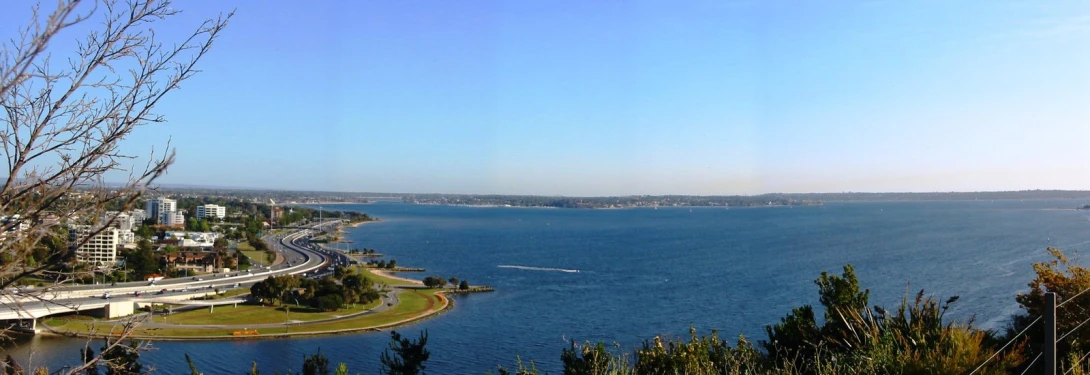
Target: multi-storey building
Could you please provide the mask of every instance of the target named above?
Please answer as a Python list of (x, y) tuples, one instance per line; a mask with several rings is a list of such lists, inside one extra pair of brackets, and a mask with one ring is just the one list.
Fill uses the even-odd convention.
[(145, 208), (147, 217), (154, 217), (159, 219), (162, 225), (162, 218), (163, 212), (172, 212), (177, 210), (177, 204), (175, 200), (166, 198), (158, 198), (154, 199), (151, 199), (146, 202)]
[(181, 226), (185, 224), (185, 218), (183, 213), (179, 211), (173, 210), (168, 211), (164, 211), (160, 212), (159, 219), (159, 224), (166, 226)]
[(135, 242), (135, 236), (133, 229), (140, 223), (135, 220), (135, 216), (129, 213), (120, 213), (116, 211), (107, 211), (102, 220), (103, 223), (107, 222), (113, 218), (113, 227), (118, 229), (118, 239), (120, 244), (129, 244)]
[(225, 207), (212, 204), (205, 204), (207, 205), (197, 206), (196, 211), (196, 217), (199, 221), (201, 219), (212, 218), (218, 218), (222, 219), (226, 216), (226, 212)]
[(89, 225), (74, 225), (69, 227), (69, 248), (75, 252), (77, 261), (91, 264), (99, 266), (113, 266), (117, 261), (117, 247), (119, 243), (119, 232), (117, 228), (109, 227), (110, 228), (93, 227)]
[(13, 233), (20, 232), (26, 230), (30, 227), (30, 223), (26, 220), (21, 218), (19, 214), (9, 216), (0, 216), (0, 228), (6, 229), (8, 233)]
[(134, 209), (130, 211), (130, 213), (133, 219), (134, 225), (140, 225), (149, 217), (146, 210), (142, 209)]

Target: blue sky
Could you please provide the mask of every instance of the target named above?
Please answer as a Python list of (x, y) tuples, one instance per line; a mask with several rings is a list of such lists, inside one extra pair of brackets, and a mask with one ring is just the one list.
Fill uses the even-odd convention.
[[(753, 194), (771, 192), (911, 191), (962, 191), (1032, 189), (1090, 189), (1090, 130), (1090, 3), (1051, 1), (871, 1), (845, 2), (705, 1), (610, 1), (340, 2), (180, 1), (174, 4), (184, 14), (154, 27), (164, 37), (179, 36), (206, 18), (236, 8), (232, 23), (201, 66), (202, 72), (157, 108), (171, 122), (141, 129), (126, 141), (127, 149), (141, 154), (171, 138), (179, 156), (162, 183), (311, 190), (579, 195), (670, 194)], [(0, 5), (0, 35), (10, 35), (25, 17), (24, 5)]]

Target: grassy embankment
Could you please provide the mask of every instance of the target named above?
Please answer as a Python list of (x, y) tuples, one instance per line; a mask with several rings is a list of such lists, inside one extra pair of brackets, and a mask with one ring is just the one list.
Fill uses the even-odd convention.
[(246, 256), (250, 259), (252, 264), (256, 265), (265, 266), (270, 265), (271, 262), (268, 261), (268, 256), (266, 252), (257, 250), (248, 243), (244, 241), (240, 241), (237, 245), (236, 250), (240, 252), (242, 255)]
[[(211, 312), (204, 308), (165, 316), (156, 316), (152, 322), (191, 326), (217, 325), (232, 326), (221, 328), (157, 327), (151, 326), (138, 328), (133, 334), (146, 337), (225, 338), (235, 337), (231, 333), (240, 329), (239, 325), (280, 324), (290, 319), (293, 325), (258, 329), (260, 334), (307, 334), (353, 330), (366, 330), (401, 324), (433, 314), (443, 308), (446, 298), (440, 295), (437, 289), (416, 290), (408, 289), (399, 294), (399, 303), (388, 310), (378, 313), (362, 315), (341, 320), (307, 323), (320, 320), (336, 318), (363, 312), (379, 305), (381, 300), (332, 312), (322, 312), (312, 308), (291, 306), (289, 312), (280, 306), (264, 306), (247, 304), (236, 307), (218, 306)], [(86, 335), (96, 328), (99, 334), (119, 330), (121, 326), (84, 316), (69, 316), (49, 319), (43, 322), (58, 331)], [(364, 275), (376, 283), (385, 283), (390, 286), (414, 284), (409, 282), (365, 272)]]

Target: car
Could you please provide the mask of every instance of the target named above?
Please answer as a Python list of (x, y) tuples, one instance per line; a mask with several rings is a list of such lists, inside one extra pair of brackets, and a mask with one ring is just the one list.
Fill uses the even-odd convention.
[(232, 286), (235, 288), (236, 288), (240, 287), (240, 283), (236, 283)]
[(134, 296), (136, 297), (140, 297), (142, 296), (142, 292), (136, 291), (138, 292), (134, 292)]
[(104, 293), (102, 297), (104, 299), (109, 299), (111, 297), (111, 293), (107, 291), (107, 292)]
[(166, 293), (167, 291), (167, 289), (162, 289), (155, 294), (157, 294), (161, 295)]
[(201, 278), (197, 278), (194, 280), (199, 281), (203, 281), (203, 279)]

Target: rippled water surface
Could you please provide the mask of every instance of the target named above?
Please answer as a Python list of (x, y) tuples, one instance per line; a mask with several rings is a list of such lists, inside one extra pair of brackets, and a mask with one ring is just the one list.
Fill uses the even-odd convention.
[[(537, 361), (538, 368), (559, 374), (559, 355), (567, 340), (605, 340), (629, 349), (656, 335), (685, 336), (690, 325), (702, 331), (716, 329), (727, 337), (741, 333), (760, 340), (764, 325), (773, 323), (795, 306), (818, 303), (813, 281), (822, 270), (838, 272), (846, 262), (854, 265), (863, 285), (872, 290), (872, 304), (894, 305), (907, 292), (923, 288), (941, 297), (962, 296), (949, 315), (963, 319), (974, 314), (985, 327), (998, 327), (1017, 308), (1012, 298), (1032, 278), (1031, 262), (1045, 259), (1044, 247), (1052, 244), (1070, 252), (1090, 249), (1090, 211), (1067, 210), (1089, 202), (1073, 201), (995, 201), (883, 203), (834, 203), (813, 207), (733, 209), (715, 208), (681, 208), (598, 210), (456, 207), (380, 203), (339, 207), (365, 211), (385, 221), (350, 230), (354, 246), (373, 248), (396, 259), (399, 265), (428, 268), (427, 275), (453, 276), (496, 287), (497, 292), (456, 298), (456, 309), (402, 330), (414, 336), (425, 328), (430, 333), (428, 372), (436, 374), (483, 374), (501, 363), (509, 367), (518, 358)], [(205, 374), (244, 373), (255, 360), (263, 373), (299, 371), (303, 355), (320, 350), (335, 362), (347, 362), (352, 372), (375, 373), (379, 356), (389, 337), (386, 332), (313, 338), (230, 342), (160, 342), (140, 359), (166, 373), (186, 372), (183, 353), (189, 353)], [(76, 361), (82, 340), (37, 338), (4, 349), (26, 363), (32, 353), (35, 364), (47, 363), (54, 369)]]

